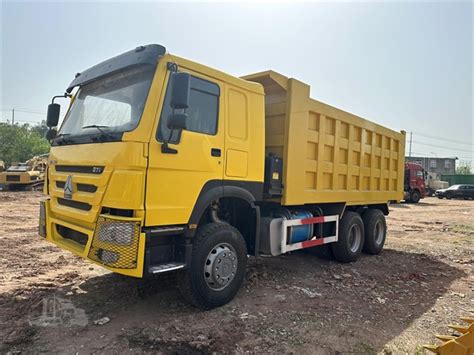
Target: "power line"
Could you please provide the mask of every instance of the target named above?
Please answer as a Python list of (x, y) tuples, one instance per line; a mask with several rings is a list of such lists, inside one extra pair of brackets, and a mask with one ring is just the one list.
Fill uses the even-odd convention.
[(452, 142), (455, 143), (469, 145), (473, 146), (474, 144), (473, 142), (468, 142), (456, 140), (438, 136), (429, 135), (422, 133), (414, 131), (412, 132), (415, 133), (415, 134), (423, 137), (428, 138), (439, 140)]
[[(47, 115), (47, 113), (45, 112), (40, 111), (32, 109), (28, 109), (17, 108), (13, 109), (17, 112), (20, 112), (25, 113)], [(3, 109), (0, 111), (7, 111), (11, 112), (13, 110), (11, 109), (6, 110), (8, 109), (3, 110)], [(64, 114), (59, 115), (62, 116), (64, 116)]]
[(433, 144), (425, 143), (421, 142), (413, 141), (414, 144), (418, 144), (433, 147), (440, 148), (448, 150), (454, 150), (459, 151), (472, 153), (472, 150), (461, 149), (459, 148), (455, 148), (443, 146)]
[[(40, 121), (23, 120), (21, 119), (15, 119), (15, 122), (11, 124), (13, 125), (15, 123), (28, 123), (39, 124), (42, 122)], [(7, 122), (5, 123), (9, 122), (9, 119), (2, 119), (2, 121)]]
[(433, 153), (421, 152), (412, 152), (412, 158), (420, 158), (439, 159), (451, 159), (456, 158), (460, 159), (473, 161), (474, 159), (474, 157), (457, 156), (456, 154), (456, 157), (443, 157), (433, 156)]

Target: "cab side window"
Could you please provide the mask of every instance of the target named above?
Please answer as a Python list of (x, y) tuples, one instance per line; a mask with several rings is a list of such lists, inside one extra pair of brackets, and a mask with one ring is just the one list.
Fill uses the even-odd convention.
[[(191, 79), (191, 85), (189, 107), (186, 111), (188, 117), (186, 122), (187, 126), (186, 130), (211, 135), (216, 135), (217, 130), (219, 102), (220, 90), (218, 85), (209, 81), (192, 76)], [(170, 80), (169, 82), (166, 93), (157, 134), (157, 139), (161, 141), (170, 137), (170, 131), (167, 126), (168, 117), (172, 114), (172, 109), (170, 105), (172, 85)], [(170, 142), (175, 143), (179, 141), (179, 131), (173, 131)], [(176, 110), (177, 113), (185, 111), (182, 110)]]

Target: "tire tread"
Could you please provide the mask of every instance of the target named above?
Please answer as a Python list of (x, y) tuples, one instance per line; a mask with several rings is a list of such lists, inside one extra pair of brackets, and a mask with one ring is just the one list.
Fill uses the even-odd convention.
[[(195, 290), (193, 290), (192, 273), (192, 265), (190, 265), (188, 269), (178, 273), (177, 282), (178, 288), (183, 298), (197, 308), (206, 309), (211, 309), (222, 305), (220, 302), (216, 303), (210, 302), (206, 300)], [(234, 227), (225, 223), (209, 223), (198, 228), (195, 236), (193, 242), (192, 254), (191, 261), (197, 258), (201, 248), (201, 246), (207, 239), (211, 235), (225, 229), (230, 230), (235, 234), (241, 236), (240, 232)], [(245, 243), (242, 237), (242, 242)]]

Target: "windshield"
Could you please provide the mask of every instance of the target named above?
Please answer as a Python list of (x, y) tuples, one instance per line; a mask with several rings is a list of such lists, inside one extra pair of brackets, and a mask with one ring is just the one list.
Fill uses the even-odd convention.
[(101, 135), (108, 140), (114, 140), (114, 133), (119, 133), (135, 129), (141, 117), (153, 76), (153, 68), (149, 66), (142, 66), (137, 68), (126, 70), (88, 84), (80, 88), (59, 132), (58, 137), (66, 137), (72, 143), (74, 136)]
[(449, 187), (448, 190), (454, 190), (458, 189), (460, 185), (453, 185)]
[(7, 172), (25, 172), (29, 170), (29, 166), (25, 165), (15, 165), (17, 166), (12, 166), (7, 169)]

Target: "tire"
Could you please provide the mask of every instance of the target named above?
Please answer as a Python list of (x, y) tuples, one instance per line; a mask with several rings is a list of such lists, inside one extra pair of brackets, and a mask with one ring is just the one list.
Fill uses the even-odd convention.
[(436, 196), (440, 199), (443, 199), (443, 196), (440, 195)]
[[(207, 310), (221, 306), (231, 301), (239, 290), (245, 275), (247, 256), (247, 249), (243, 237), (237, 229), (227, 224), (221, 223), (211, 223), (198, 228), (194, 238), (191, 263), (189, 268), (178, 274), (178, 287), (183, 297), (194, 306)], [(217, 265), (223, 261), (224, 270), (219, 271)], [(227, 277), (222, 279), (222, 273)]]
[(306, 250), (311, 254), (316, 256), (319, 258), (326, 260), (333, 260), (334, 256), (332, 251), (331, 244), (326, 244), (322, 245), (305, 249), (302, 250)]
[(364, 213), (362, 217), (364, 225), (365, 235), (363, 250), (364, 253), (375, 255), (379, 254), (382, 250), (386, 239), (387, 227), (385, 217), (381, 210), (374, 209), (369, 209)]
[(419, 191), (415, 190), (411, 192), (411, 194), (410, 199), (412, 203), (418, 203), (420, 199), (420, 195)]
[(344, 214), (339, 224), (339, 231), (338, 241), (331, 244), (334, 257), (337, 261), (346, 263), (355, 261), (360, 257), (364, 243), (364, 225), (362, 219), (359, 214), (351, 211), (344, 212)]

